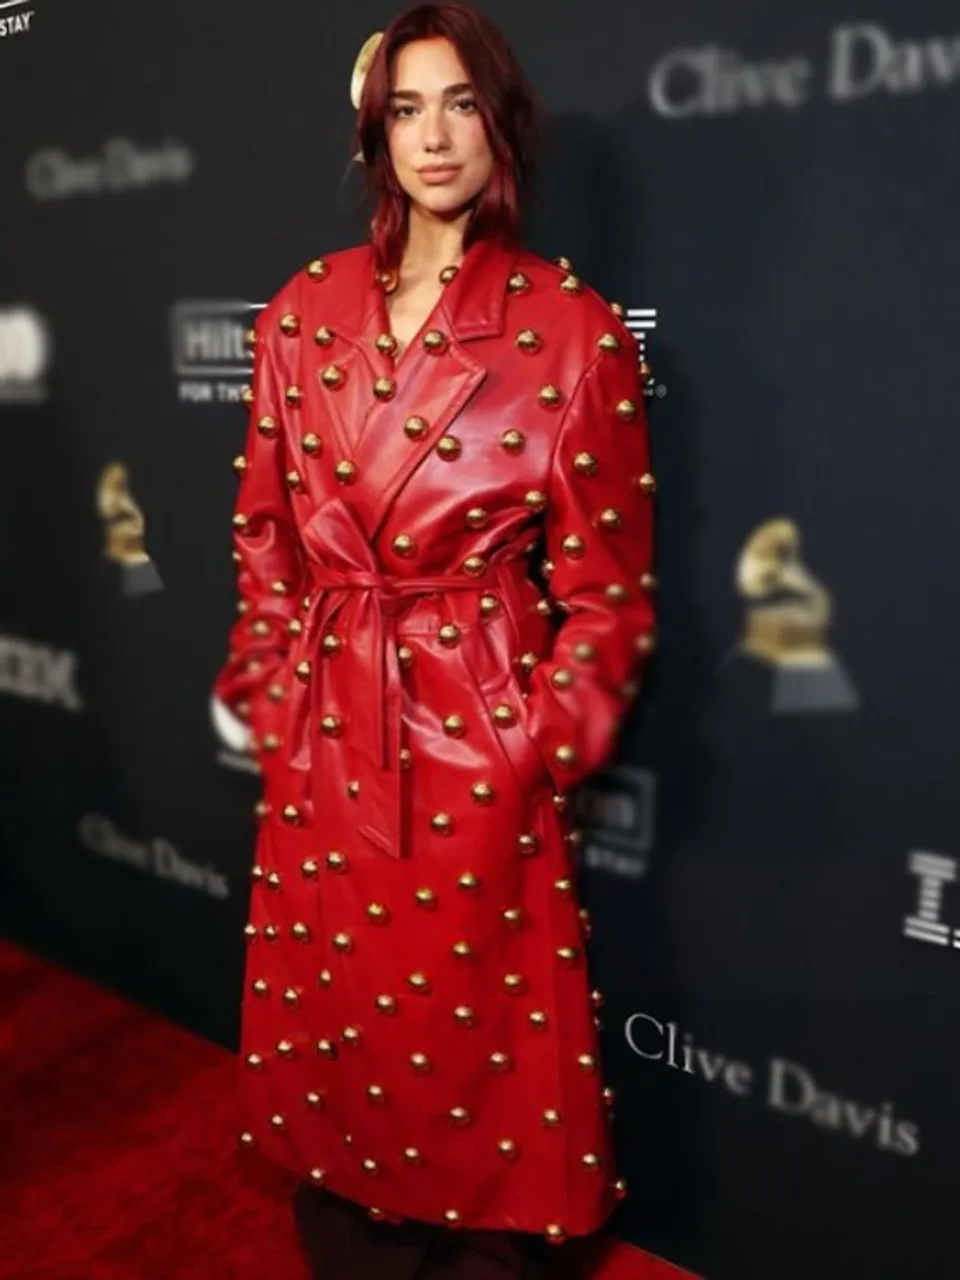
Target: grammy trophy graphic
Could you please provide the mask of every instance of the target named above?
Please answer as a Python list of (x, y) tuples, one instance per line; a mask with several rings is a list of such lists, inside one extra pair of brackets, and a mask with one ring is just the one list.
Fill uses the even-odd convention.
[(97, 509), (104, 526), (103, 556), (118, 568), (122, 593), (129, 597), (140, 596), (163, 589), (163, 582), (153, 562), (145, 549), (145, 524), (143, 512), (129, 489), (127, 466), (120, 462), (111, 462), (105, 466), (100, 475), (97, 487)]
[(802, 561), (800, 530), (792, 520), (781, 517), (764, 522), (750, 534), (743, 546), (736, 568), (735, 583), (745, 607), (741, 640), (725, 664), (728, 677), (736, 667), (751, 666), (753, 691), (760, 689), (768, 710), (777, 713), (835, 712), (853, 710), (858, 704), (857, 692), (837, 656), (827, 647), (826, 638), (833, 611), (832, 597)]

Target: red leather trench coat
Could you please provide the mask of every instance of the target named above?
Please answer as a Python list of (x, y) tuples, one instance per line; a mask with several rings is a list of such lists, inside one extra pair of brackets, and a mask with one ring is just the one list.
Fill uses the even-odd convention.
[(591, 991), (583, 952), (589, 924), (577, 901), (569, 790), (608, 758), (653, 636), (651, 557), (652, 489), (637, 343), (608, 304), (561, 265), (485, 240), (471, 246), (417, 337), (396, 359), (381, 282), (367, 244), (313, 262), (291, 279), (257, 318), (249, 427), (233, 524), (241, 610), (216, 692), (251, 723), (264, 780), (249, 923), (242, 1040), (243, 1144), (385, 1217), (566, 1237), (593, 1232), (625, 1190), (614, 1169), (595, 1021), (600, 995)]

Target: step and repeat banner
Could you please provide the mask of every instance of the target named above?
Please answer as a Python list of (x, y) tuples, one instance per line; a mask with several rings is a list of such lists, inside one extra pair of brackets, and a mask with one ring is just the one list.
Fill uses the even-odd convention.
[[(582, 891), (595, 919), (593, 951), (623, 1171), (633, 1189), (614, 1222), (619, 1233), (715, 1280), (947, 1279), (960, 1255), (954, 1203), (960, 1168), (960, 865), (958, 401), (960, 14), (955, 3), (819, 0), (784, 8), (752, 0), (679, 0), (660, 9), (626, 0), (481, 0), (512, 41), (546, 105), (542, 181), (528, 241), (548, 258), (562, 254), (606, 297), (620, 302), (654, 372), (648, 391), (658, 492), (662, 643), (646, 697), (626, 727), (617, 760), (577, 796), (584, 829)], [(268, 5), (251, 1), (0, 0), (0, 925), (11, 936), (227, 1045), (235, 1045), (258, 779), (237, 724), (210, 696), (236, 606), (230, 524), (250, 362), (242, 338), (259, 306), (306, 260), (363, 239), (367, 215), (351, 150), (351, 74), (360, 46), (394, 14), (383, 0)]]

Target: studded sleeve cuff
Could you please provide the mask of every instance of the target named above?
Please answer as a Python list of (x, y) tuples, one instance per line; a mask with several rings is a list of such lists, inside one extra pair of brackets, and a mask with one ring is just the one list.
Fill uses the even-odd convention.
[(603, 348), (582, 378), (562, 421), (554, 453), (546, 518), (547, 572), (552, 603), (565, 615), (549, 655), (534, 668), (527, 703), (530, 731), (559, 790), (574, 786), (605, 763), (614, 751), (620, 722), (638, 690), (642, 664), (655, 645), (652, 567), (655, 481), (650, 471), (648, 428), (636, 340), (621, 326), (616, 348)]
[(291, 505), (290, 486), (297, 481), (294, 473), (286, 474), (283, 389), (275, 371), (268, 338), (264, 334), (264, 312), (260, 315), (255, 332), (252, 398), (244, 452), (233, 461), (241, 483), (233, 516), (233, 557), (237, 566), (238, 606), (239, 618), (230, 630), (228, 659), (215, 680), (215, 694), (243, 718), (249, 717), (251, 700), (266, 689), (289, 650), (304, 587), (303, 560)]

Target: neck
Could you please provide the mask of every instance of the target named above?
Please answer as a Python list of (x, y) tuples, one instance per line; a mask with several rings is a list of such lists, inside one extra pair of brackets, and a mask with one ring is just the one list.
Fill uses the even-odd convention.
[(408, 217), (406, 243), (403, 256), (403, 267), (411, 273), (437, 272), (447, 265), (459, 263), (463, 256), (463, 236), (471, 212), (469, 208), (450, 219), (437, 218), (411, 202)]

